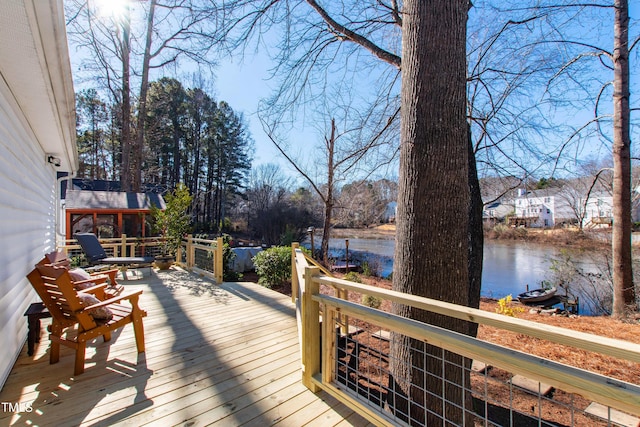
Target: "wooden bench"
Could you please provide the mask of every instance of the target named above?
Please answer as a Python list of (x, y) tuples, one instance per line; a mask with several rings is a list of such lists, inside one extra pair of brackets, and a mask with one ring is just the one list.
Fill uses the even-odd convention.
[[(138, 300), (142, 291), (119, 295), (109, 298), (105, 294), (106, 283), (91, 287), (80, 292), (76, 291), (67, 269), (48, 264), (39, 263), (27, 276), (29, 280), (40, 297), (52, 318), (49, 337), (51, 341), (50, 354), (50, 364), (59, 362), (61, 344), (69, 347), (75, 350), (74, 376), (84, 372), (86, 343), (102, 335), (105, 342), (110, 341), (112, 332), (130, 323), (134, 326), (136, 347), (139, 354), (145, 351), (143, 326), (142, 319), (147, 313), (138, 307)], [(98, 311), (102, 312), (107, 308), (110, 316), (98, 318)], [(77, 329), (77, 334), (64, 334), (69, 329)], [(87, 301), (86, 297), (92, 295), (93, 301)], [(121, 304), (124, 300), (128, 304)]]

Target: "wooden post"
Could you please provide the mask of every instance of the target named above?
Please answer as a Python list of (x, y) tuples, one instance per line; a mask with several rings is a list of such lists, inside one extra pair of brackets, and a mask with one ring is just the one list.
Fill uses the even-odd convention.
[(291, 300), (294, 304), (298, 297), (299, 285), (297, 272), (296, 265), (296, 251), (299, 247), (299, 242), (293, 242), (291, 246), (291, 288), (292, 286), (291, 293)]
[(326, 304), (323, 313), (323, 318), (322, 349), (322, 380), (323, 384), (331, 384), (335, 377), (334, 373), (335, 367), (335, 358), (337, 357), (336, 348), (336, 332), (335, 325), (336, 311), (328, 306)]
[(214, 272), (217, 283), (223, 283), (223, 247), (224, 245), (223, 241), (223, 237), (218, 237), (216, 243), (216, 250), (214, 254), (214, 259), (215, 263), (214, 268)]
[(302, 382), (306, 387), (314, 393), (320, 391), (320, 388), (312, 382), (312, 377), (316, 374), (320, 372), (320, 365), (321, 347), (320, 343), (319, 304), (311, 299), (314, 295), (319, 293), (319, 284), (313, 281), (314, 276), (318, 276), (321, 270), (316, 267), (305, 267), (305, 288), (301, 296), (302, 300), (301, 312), (302, 322), (302, 363), (303, 367)]
[(314, 234), (315, 228), (312, 226), (307, 229), (310, 236), (311, 252), (311, 258), (314, 259), (315, 259), (314, 252), (315, 252), (314, 243)]
[[(122, 234), (121, 236), (121, 240), (120, 255), (113, 255), (117, 257), (118, 256), (125, 257), (127, 256), (126, 252), (127, 240), (127, 236), (126, 234)], [(130, 256), (135, 256), (135, 254), (131, 254)]]
[(187, 266), (188, 269), (194, 268), (195, 264), (195, 251), (193, 239), (193, 235), (189, 234), (187, 237), (187, 244), (185, 249), (186, 253), (185, 255), (185, 259)]
[[(349, 330), (349, 324), (348, 326), (349, 319), (347, 315), (345, 314), (340, 314), (340, 320), (341, 324), (340, 328), (342, 334), (344, 335), (348, 334)], [(348, 290), (343, 288), (339, 288), (337, 294), (338, 292), (338, 298), (348, 301)]]
[(349, 240), (347, 239), (345, 239), (345, 245), (346, 249), (345, 254), (345, 271), (348, 275), (349, 271)]

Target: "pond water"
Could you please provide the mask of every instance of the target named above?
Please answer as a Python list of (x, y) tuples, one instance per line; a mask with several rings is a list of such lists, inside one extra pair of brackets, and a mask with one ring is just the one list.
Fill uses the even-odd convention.
[[(549, 245), (520, 242), (487, 240), (484, 245), (484, 257), (481, 295), (486, 297), (501, 298), (510, 294), (515, 296), (525, 291), (528, 284), (531, 289), (539, 288), (541, 281), (550, 279), (551, 275), (550, 266), (550, 259), (561, 254), (559, 249)], [(393, 255), (395, 244), (395, 240), (349, 239), (349, 248), (350, 258), (355, 256), (360, 259), (367, 259), (372, 266), (382, 277), (387, 277), (393, 270)], [(330, 239), (330, 250), (333, 256), (344, 259), (345, 247), (345, 239)], [(590, 260), (579, 254), (572, 254), (572, 259), (576, 260), (586, 270), (593, 268)]]

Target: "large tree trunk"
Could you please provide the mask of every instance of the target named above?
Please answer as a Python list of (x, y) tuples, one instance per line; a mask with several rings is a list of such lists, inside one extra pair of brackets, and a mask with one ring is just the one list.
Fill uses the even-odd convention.
[(325, 140), (327, 153), (327, 189), (326, 196), (324, 199), (325, 210), (322, 239), (321, 244), (321, 251), (322, 261), (325, 266), (329, 267), (329, 260), (328, 256), (329, 252), (329, 242), (331, 234), (332, 218), (334, 203), (334, 186), (335, 164), (334, 165), (336, 129), (335, 121), (332, 117), (331, 124), (331, 133), (329, 138)]
[[(479, 275), (471, 281), (469, 270), (478, 264), (477, 241), (472, 241), (471, 214), (477, 215), (477, 206), (472, 206), (469, 177), (476, 173), (470, 170), (471, 159), (466, 118), (466, 25), (468, 0), (437, 1), (409, 0), (404, 2), (401, 109), (402, 115), (396, 245), (393, 278), (393, 290), (464, 305), (477, 305), (479, 296)], [(407, 414), (409, 424), (443, 425), (443, 418), (461, 425), (464, 413), (457, 405), (469, 407), (461, 386), (468, 383), (468, 371), (463, 371), (461, 358), (433, 346), (394, 333), (392, 343), (391, 387), (396, 393), (389, 403), (395, 410)], [(472, 324), (400, 305), (394, 305), (392, 310), (396, 314), (467, 334), (476, 333)], [(425, 414), (419, 407), (425, 406), (429, 412)], [(443, 356), (448, 362), (443, 370)]]
[(149, 71), (151, 56), (151, 46), (153, 34), (154, 16), (156, 0), (152, 0), (150, 6), (147, 18), (147, 30), (140, 89), (136, 139), (132, 149), (131, 160), (132, 165), (131, 180), (131, 186), (133, 191), (140, 192), (142, 181), (142, 172), (144, 139), (147, 104), (147, 96), (149, 85)]
[(628, 30), (629, 20), (627, 0), (615, 0), (614, 47), (614, 131), (613, 154), (614, 169), (613, 186), (613, 226), (612, 241), (613, 263), (613, 316), (620, 318), (626, 316), (627, 309), (635, 306), (635, 293), (632, 274), (631, 227), (631, 178), (630, 145), (629, 74)]
[(121, 140), (122, 159), (120, 173), (121, 191), (131, 191), (132, 182), (131, 169), (131, 159), (133, 142), (131, 136), (131, 108), (130, 85), (130, 13), (128, 4), (125, 4), (126, 12), (123, 25), (122, 48), (122, 98), (121, 103), (122, 125)]

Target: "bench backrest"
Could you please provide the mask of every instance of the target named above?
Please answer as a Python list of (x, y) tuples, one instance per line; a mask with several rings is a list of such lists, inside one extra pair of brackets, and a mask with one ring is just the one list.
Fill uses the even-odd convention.
[(38, 264), (34, 270), (29, 273), (27, 277), (54, 319), (58, 322), (65, 326), (71, 325), (77, 323), (85, 330), (93, 329), (97, 326), (91, 315), (84, 311), (85, 306), (78, 296), (77, 292), (74, 288), (71, 278), (67, 269), (53, 266), (49, 264)]

